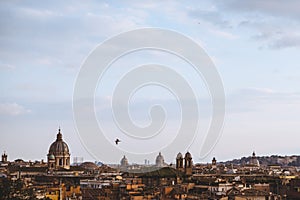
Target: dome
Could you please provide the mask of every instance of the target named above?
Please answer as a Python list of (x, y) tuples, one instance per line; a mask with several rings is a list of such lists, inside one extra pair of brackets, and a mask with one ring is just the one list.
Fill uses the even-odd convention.
[(52, 154), (51, 153), (48, 157), (49, 160), (54, 160), (55, 158), (56, 157)]
[(68, 145), (63, 141), (61, 131), (59, 127), (56, 140), (50, 145), (49, 151), (47, 156), (48, 158), (48, 166), (49, 170), (53, 170), (54, 169), (56, 170), (62, 168), (66, 169), (70, 169), (70, 155)]
[(121, 166), (127, 166), (128, 164), (128, 159), (124, 156), (126, 155), (124, 155), (120, 162), (121, 164)]
[(257, 158), (255, 152), (254, 153), (253, 151), (252, 156), (250, 159), (249, 164), (251, 165), (260, 166), (259, 160)]
[(62, 135), (60, 131), (60, 130), (59, 128), (59, 132), (58, 132), (56, 141), (52, 143), (49, 149), (49, 154), (58, 155), (64, 155), (69, 154), (69, 150), (68, 146), (62, 139)]
[(177, 155), (176, 159), (182, 159), (183, 157), (181, 153), (179, 152)]
[(95, 163), (91, 162), (85, 162), (81, 164), (80, 163), (80, 167), (83, 167), (84, 169), (93, 170), (97, 169), (98, 167)]
[(162, 155), (161, 156), (161, 152), (159, 152), (159, 154), (156, 158), (156, 165), (161, 166), (165, 165), (164, 164), (164, 159)]
[(249, 162), (250, 165), (259, 166), (260, 166), (260, 164), (257, 158), (251, 158)]

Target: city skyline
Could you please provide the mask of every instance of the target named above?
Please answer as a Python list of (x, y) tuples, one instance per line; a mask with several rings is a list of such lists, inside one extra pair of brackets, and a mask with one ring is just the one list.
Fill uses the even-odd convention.
[[(120, 156), (119, 162), (111, 163), (107, 163), (103, 162), (100, 160), (87, 160), (82, 157), (71, 157), (69, 154), (70, 158), (69, 165), (77, 165), (88, 162), (94, 162), (97, 164), (102, 163), (100, 164), (108, 165), (112, 167), (119, 167), (119, 165), (122, 165), (123, 160), (126, 159), (126, 165), (154, 165), (152, 166), (158, 165), (157, 162), (159, 156), (161, 160), (160, 162), (165, 164), (164, 165), (160, 167), (163, 167), (175, 165), (177, 159), (179, 154), (180, 154), (184, 152), (180, 152), (174, 153), (174, 157), (172, 161), (170, 162), (165, 162), (163, 153), (159, 152), (152, 160), (146, 156), (143, 162), (137, 162), (133, 160), (132, 161), (128, 159), (126, 153), (124, 155)], [(298, 156), (299, 158), (299, 155), (261, 155), (257, 156), (255, 152), (255, 150), (247, 155), (245, 155), (239, 158), (232, 158), (228, 160), (217, 160), (215, 156), (211, 158), (210, 162), (198, 162), (192, 163), (196, 165), (199, 164), (208, 164), (212, 162), (221, 163), (231, 162), (235, 160), (243, 159), (248, 158), (255, 157), (259, 158), (259, 157), (263, 158), (272, 156), (281, 157), (291, 157)], [(53, 144), (54, 144), (59, 140), (63, 141), (63, 143), (67, 146), (68, 152), (70, 148), (67, 142), (63, 138), (62, 131), (61, 133), (61, 128), (59, 127), (57, 132), (56, 139), (52, 140), (53, 141), (49, 143), (49, 152), (46, 152), (46, 157), (50, 156), (50, 152), (52, 148)], [(6, 161), (13, 162), (19, 159), (23, 160), (23, 159), (21, 155), (16, 159), (9, 159), (9, 155), (7, 151), (3, 151), (1, 156), (5, 156)], [(42, 159), (28, 160), (24, 160), (26, 162), (48, 162), (49, 158), (48, 159), (40, 158)], [(183, 154), (190, 154), (189, 151), (183, 153)]]
[[(70, 169), (70, 166), (77, 166), (86, 163), (94, 162), (98, 166), (107, 165), (113, 168), (117, 169), (123, 166), (124, 167), (139, 165), (140, 166), (155, 166), (159, 168), (166, 167), (174, 167), (177, 162), (178, 157), (185, 158), (188, 154), (191, 158), (191, 162), (193, 165), (197, 165), (201, 164), (206, 165), (212, 163), (218, 164), (220, 163), (224, 164), (240, 162), (246, 164), (255, 164), (255, 166), (257, 162), (259, 167), (259, 158), (264, 159), (272, 158), (273, 157), (280, 160), (278, 164), (282, 164), (286, 162), (290, 163), (296, 159), (300, 158), (300, 155), (284, 155), (286, 156), (278, 155), (273, 155), (269, 156), (263, 155), (257, 156), (254, 150), (252, 154), (246, 155), (240, 158), (233, 158), (230, 160), (224, 160), (220, 161), (215, 158), (217, 157), (212, 157), (211, 162), (192, 162), (193, 155), (188, 151), (184, 153), (180, 152), (173, 154), (176, 155), (172, 161), (168, 163), (164, 159), (164, 155), (160, 152), (156, 155), (155, 159), (151, 160), (145, 156), (144, 163), (135, 162), (133, 159), (132, 163), (125, 154), (121, 157), (118, 163), (105, 163), (100, 160), (96, 160), (92, 161), (90, 160), (86, 160), (82, 157), (75, 157), (71, 158), (69, 152), (70, 147), (67, 142), (63, 138), (60, 126), (57, 133), (56, 139), (52, 141), (49, 146), (49, 150), (47, 154), (47, 159), (35, 160), (24, 160), (20, 157), (14, 160), (10, 160), (7, 152), (5, 151), (1, 154), (3, 159), (4, 157), (5, 162), (9, 162), (13, 163), (20, 159), (25, 162), (38, 163), (40, 162), (45, 163), (50, 163), (49, 169), (54, 168), (54, 166), (50, 164), (53, 163), (60, 163), (59, 160), (56, 160), (55, 156), (61, 149), (60, 144), (58, 143), (62, 143), (63, 148), (67, 151), (63, 158), (67, 160), (66, 165), (60, 164), (62, 168)], [(249, 163), (242, 161), (242, 160), (250, 159)], [(59, 153), (57, 159), (61, 158)], [(53, 162), (50, 161), (55, 159)]]
[[(166, 155), (165, 160), (169, 163), (174, 160), (178, 152), (191, 151), (195, 162), (210, 162), (213, 157), (223, 161), (250, 155), (254, 151), (259, 155), (299, 155), (299, 126), (300, 96), (299, 86), (300, 74), (297, 58), (300, 46), (299, 2), (289, 1), (283, 4), (279, 1), (249, 1), (243, 4), (235, 0), (230, 0), (226, 4), (219, 1), (187, 2), (170, 1), (162, 2), (147, 2), (132, 1), (128, 4), (122, 2), (90, 1), (85, 5), (78, 3), (70, 4), (58, 1), (54, 3), (18, 2), (1, 2), (0, 60), (1, 95), (0, 100), (0, 125), (1, 129), (0, 152), (6, 151), (10, 160), (21, 158), (25, 160), (35, 160), (46, 159), (46, 153), (60, 126), (65, 140), (69, 144), (71, 157), (82, 157), (86, 160), (95, 160), (81, 143), (73, 117), (72, 96), (77, 76), (83, 62), (92, 50), (104, 41), (122, 32), (145, 27), (156, 27), (173, 30), (190, 37), (202, 47), (213, 61), (223, 81), (226, 97), (226, 116), (222, 134), (213, 151), (204, 160), (196, 156), (204, 136), (199, 134), (190, 150), (185, 147), (174, 151), (174, 155)], [(199, 95), (199, 102), (201, 114), (200, 120), (204, 125), (210, 121), (210, 100), (203, 82), (198, 83), (193, 73), (183, 67), (185, 63), (180, 63), (178, 58), (155, 52), (136, 53), (137, 58), (132, 55), (121, 61), (125, 65), (143, 64), (153, 59), (160, 64), (176, 65), (178, 71), (193, 84), (199, 86), (196, 90)], [(150, 122), (146, 112), (149, 105), (161, 101), (172, 111), (172, 116), (179, 112), (175, 109), (176, 105), (169, 94), (165, 94), (160, 90), (156, 93), (150, 88), (133, 101), (137, 106), (132, 105), (132, 118), (142, 126)], [(106, 79), (103, 91), (97, 90), (95, 107), (99, 116), (109, 116), (107, 105), (111, 98), (109, 91), (114, 85), (113, 78), (121, 76), (121, 72), (126, 70), (112, 70)], [(179, 118), (173, 117), (170, 122), (171, 126), (167, 131), (172, 132), (176, 127)], [(105, 126), (109, 131), (112, 124), (108, 121)], [(126, 144), (120, 136), (121, 145)], [(149, 93), (155, 97), (149, 100)], [(114, 144), (115, 138), (108, 140)], [(143, 164), (143, 159), (135, 161)], [(155, 155), (162, 150), (156, 149)], [(207, 129), (206, 124), (201, 129)], [(153, 161), (155, 157), (147, 159)]]

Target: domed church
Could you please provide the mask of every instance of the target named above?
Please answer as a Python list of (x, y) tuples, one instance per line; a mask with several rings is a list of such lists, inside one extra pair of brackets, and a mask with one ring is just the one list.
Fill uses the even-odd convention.
[(59, 127), (56, 140), (52, 143), (49, 149), (49, 151), (47, 156), (48, 160), (48, 167), (50, 170), (63, 168), (66, 169), (70, 169), (70, 155), (68, 145), (63, 141), (61, 131)]
[(162, 167), (166, 166), (165, 161), (164, 163), (164, 158), (161, 153), (160, 151), (159, 154), (156, 158), (156, 166), (158, 167)]

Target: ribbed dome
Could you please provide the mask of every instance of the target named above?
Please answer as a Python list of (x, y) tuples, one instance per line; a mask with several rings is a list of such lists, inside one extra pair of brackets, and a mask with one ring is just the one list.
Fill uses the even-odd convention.
[(85, 162), (81, 164), (80, 165), (80, 166), (86, 169), (90, 170), (94, 170), (98, 168), (98, 167), (95, 163), (91, 162)]
[(62, 135), (60, 131), (60, 130), (59, 128), (59, 132), (58, 132), (56, 141), (52, 143), (49, 149), (49, 155), (60, 155), (58, 154), (64, 155), (69, 154), (69, 150), (68, 146), (62, 139)]

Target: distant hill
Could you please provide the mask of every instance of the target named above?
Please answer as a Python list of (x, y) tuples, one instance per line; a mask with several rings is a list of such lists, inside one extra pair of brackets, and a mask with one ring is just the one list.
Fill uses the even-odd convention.
[[(260, 163), (260, 165), (272, 165), (289, 166), (299, 166), (300, 168), (300, 156), (295, 155), (289, 156), (285, 156), (273, 155), (271, 156), (263, 156), (259, 157), (259, 156), (256, 157)], [(222, 164), (226, 164), (243, 165), (249, 163), (251, 156), (247, 157), (243, 157), (239, 159), (235, 159), (230, 161), (220, 162)]]

